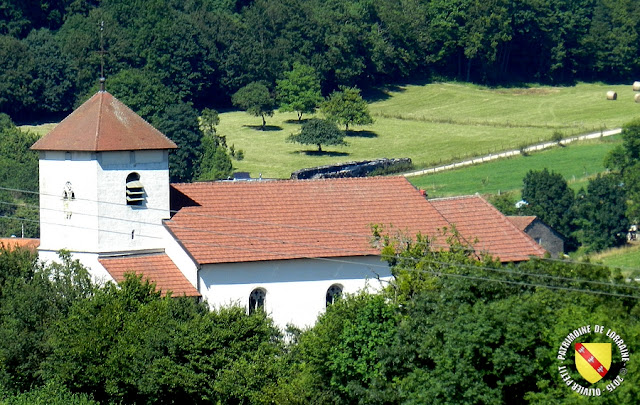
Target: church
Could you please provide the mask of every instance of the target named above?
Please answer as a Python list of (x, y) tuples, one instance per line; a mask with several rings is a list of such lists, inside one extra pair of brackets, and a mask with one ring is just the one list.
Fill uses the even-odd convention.
[(31, 147), (39, 152), (40, 228), (39, 257), (46, 262), (56, 260), (58, 251), (65, 249), (88, 268), (96, 282), (120, 282), (126, 272), (134, 272), (154, 282), (159, 290), (177, 296), (199, 297), (213, 308), (228, 305), (239, 305), (251, 312), (262, 307), (282, 329), (288, 324), (303, 327), (313, 325), (318, 315), (342, 294), (382, 288), (392, 277), (389, 266), (381, 258), (372, 236), (372, 227), (379, 226), (387, 232), (411, 237), (419, 233), (433, 237), (434, 246), (446, 246), (442, 232), (454, 225), (464, 239), (479, 253), (489, 254), (505, 262), (516, 262), (544, 256), (546, 251), (480, 196), (429, 200), (403, 177), (346, 178), (313, 180), (272, 180), (227, 182), (169, 183), (168, 155), (177, 145), (107, 92), (102, 89)]

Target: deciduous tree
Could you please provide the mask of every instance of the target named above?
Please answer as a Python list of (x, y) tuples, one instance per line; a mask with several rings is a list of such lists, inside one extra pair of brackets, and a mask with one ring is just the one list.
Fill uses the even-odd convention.
[(338, 123), (345, 126), (345, 130), (349, 131), (349, 125), (364, 125), (373, 123), (367, 104), (360, 95), (360, 89), (353, 87), (346, 87), (342, 86), (339, 91), (334, 91), (320, 107), (327, 119)]
[(604, 176), (599, 175), (594, 179), (590, 180), (586, 191), (583, 189), (579, 191), (575, 201), (575, 224), (578, 228), (578, 240), (591, 252), (622, 245), (626, 242), (626, 233), (629, 228), (629, 223), (625, 215), (625, 209), (626, 193), (620, 176), (615, 174)]
[(205, 108), (200, 117), (200, 128), (203, 134), (202, 143), (202, 148), (203, 154), (199, 165), (200, 173), (197, 179), (202, 180), (210, 180), (225, 179), (231, 176), (233, 169), (232, 162), (227, 150), (226, 137), (221, 136), (217, 133), (216, 126), (220, 123), (219, 113), (215, 110)]
[(279, 110), (284, 112), (291, 111), (297, 112), (299, 121), (304, 113), (313, 113), (323, 100), (321, 93), (320, 81), (313, 67), (295, 62), (291, 71), (285, 73), (285, 78), (277, 81), (276, 93), (280, 102), (280, 106)]
[(266, 125), (265, 116), (273, 116), (275, 104), (274, 99), (269, 90), (264, 84), (256, 82), (252, 82), (237, 91), (232, 97), (233, 104), (239, 108), (246, 111), (250, 114), (257, 117), (262, 117), (262, 130), (264, 130)]
[(523, 212), (528, 215), (536, 215), (544, 222), (566, 237), (569, 237), (571, 233), (571, 209), (574, 199), (574, 193), (569, 187), (566, 180), (559, 173), (549, 172), (546, 168), (541, 171), (529, 171), (523, 180), (522, 199), (526, 201), (528, 205), (524, 207)]
[(198, 164), (202, 155), (202, 134), (199, 128), (197, 112), (189, 104), (183, 103), (177, 103), (169, 106), (163, 111), (153, 118), (151, 123), (164, 134), (174, 141), (177, 145), (178, 149), (170, 152), (169, 159), (169, 164), (171, 181), (178, 182), (190, 182), (198, 172)]
[(322, 153), (322, 145), (346, 145), (344, 138), (344, 133), (338, 129), (335, 123), (331, 121), (321, 119), (313, 118), (304, 123), (299, 134), (289, 136), (288, 141), (303, 144), (313, 144), (318, 146), (318, 151)]

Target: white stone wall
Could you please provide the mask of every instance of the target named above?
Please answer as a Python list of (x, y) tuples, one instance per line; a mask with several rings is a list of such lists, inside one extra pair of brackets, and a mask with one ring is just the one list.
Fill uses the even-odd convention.
[[(99, 222), (98, 251), (105, 252), (161, 248), (164, 244), (162, 219), (169, 219), (169, 186), (168, 153), (164, 151), (150, 150), (151, 151), (121, 152), (104, 152), (100, 154), (97, 178), (99, 201)], [(138, 174), (144, 187), (146, 201), (142, 206), (126, 205), (126, 180), (128, 175), (134, 172)]]
[[(40, 152), (39, 170), (40, 182), (40, 249), (56, 251), (62, 249), (80, 251), (96, 251), (98, 243), (98, 211), (97, 202), (98, 194), (96, 181), (98, 166), (95, 156), (88, 152), (77, 152), (69, 153), (53, 151)], [(75, 198), (64, 200), (63, 195), (66, 182), (70, 182)]]
[[(75, 252), (107, 252), (162, 248), (164, 241), (162, 220), (169, 217), (169, 185), (168, 152), (157, 150), (130, 152), (68, 152), (46, 151), (40, 154), (40, 174), (41, 250), (55, 251), (65, 249)], [(144, 187), (146, 202), (141, 206), (126, 205), (126, 178), (132, 172), (137, 172)], [(68, 181), (71, 185), (75, 199), (63, 199), (63, 192)]]
[(344, 293), (353, 294), (367, 287), (371, 292), (383, 287), (376, 277), (380, 276), (385, 286), (391, 277), (390, 268), (376, 256), (339, 258), (335, 260), (309, 259), (225, 264), (203, 265), (200, 271), (200, 292), (212, 308), (234, 304), (247, 308), (250, 293), (257, 288), (266, 290), (266, 310), (272, 317), (277, 325), (283, 329), (290, 323), (299, 327), (313, 326), (319, 314), (324, 312), (326, 305), (326, 292), (332, 284), (342, 285)]
[(173, 236), (166, 227), (162, 234), (164, 238), (164, 244), (165, 252), (167, 255), (180, 270), (187, 280), (197, 289), (199, 280), (198, 275), (198, 268), (195, 261), (191, 257), (177, 240)]

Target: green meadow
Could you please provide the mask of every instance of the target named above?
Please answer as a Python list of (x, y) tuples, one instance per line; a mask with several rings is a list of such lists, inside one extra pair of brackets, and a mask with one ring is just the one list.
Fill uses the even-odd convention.
[(21, 130), (25, 131), (29, 131), (34, 133), (40, 136), (44, 136), (45, 135), (53, 129), (57, 124), (58, 123), (45, 123), (47, 124), (33, 125), (23, 125), (19, 127)]
[[(250, 172), (253, 177), (288, 178), (293, 171), (303, 168), (329, 164), (386, 157), (391, 158), (410, 157), (417, 169), (533, 144), (550, 139), (554, 131), (559, 131), (568, 136), (618, 127), (640, 114), (640, 104), (634, 103), (631, 85), (579, 84), (568, 87), (552, 87), (538, 86), (515, 88), (493, 88), (461, 83), (433, 83), (424, 85), (412, 84), (389, 86), (366, 94), (375, 124), (354, 128), (346, 138), (349, 146), (325, 147), (320, 154), (311, 146), (285, 142), (288, 136), (299, 131), (300, 125), (295, 113), (277, 113), (267, 119), (267, 131), (260, 131), (261, 118), (239, 111), (221, 112), (218, 132), (227, 137), (227, 143), (244, 151), (244, 160), (233, 162), (235, 170)], [(488, 192), (497, 191), (499, 173), (481, 177)], [(53, 128), (55, 124), (20, 127), (43, 135)], [(606, 101), (606, 93), (609, 89), (618, 92), (618, 101)], [(599, 170), (586, 166), (584, 172), (590, 173)], [(525, 165), (535, 160), (535, 155), (524, 160)], [(554, 169), (560, 171), (559, 162), (553, 162)], [(581, 176), (579, 172), (568, 174), (577, 178)], [(312, 116), (304, 115), (303, 120)]]
[(620, 268), (623, 274), (627, 276), (632, 276), (636, 278), (640, 278), (640, 271), (638, 263), (640, 263), (640, 244), (635, 244), (617, 248), (611, 249), (591, 257), (593, 261), (601, 263), (607, 266)]
[[(386, 157), (391, 158), (410, 157), (417, 169), (527, 145), (550, 139), (555, 130), (567, 136), (614, 128), (640, 115), (640, 104), (634, 103), (631, 85), (580, 84), (568, 87), (491, 88), (467, 84), (449, 83), (434, 83), (425, 85), (411, 85), (393, 86), (367, 94), (375, 124), (357, 128), (345, 138), (350, 145), (342, 147), (326, 147), (324, 153), (316, 153), (314, 147), (285, 142), (288, 136), (300, 130), (295, 113), (277, 113), (267, 119), (267, 131), (259, 130), (261, 119), (240, 111), (225, 112), (220, 114), (219, 134), (227, 136), (227, 143), (245, 151), (245, 160), (233, 162), (236, 170), (250, 172), (254, 178), (261, 174), (265, 177), (288, 178), (291, 172), (302, 168), (344, 162)], [(609, 89), (618, 92), (618, 101), (608, 101), (605, 94)]]
[(484, 194), (495, 194), (508, 191), (518, 190), (522, 189), (522, 180), (529, 170), (541, 170), (545, 168), (560, 173), (574, 190), (585, 187), (589, 179), (605, 170), (603, 161), (606, 154), (621, 141), (619, 135), (600, 139), (573, 143), (563, 147), (556, 147), (528, 155), (509, 158), (423, 176), (409, 177), (410, 181), (417, 187), (426, 190), (430, 197), (441, 197), (479, 193)]

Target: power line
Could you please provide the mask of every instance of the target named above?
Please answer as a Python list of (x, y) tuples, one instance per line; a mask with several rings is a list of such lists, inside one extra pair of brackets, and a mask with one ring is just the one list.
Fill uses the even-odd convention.
[(604, 295), (625, 298), (640, 299), (640, 296), (637, 296), (625, 294), (612, 293), (598, 290), (586, 290), (577, 288), (542, 284), (537, 284), (531, 283), (497, 279), (464, 275), (453, 273), (449, 273), (416, 269), (405, 269), (405, 270), (431, 274), (439, 276), (448, 276), (482, 281), (503, 283), (523, 286), (532, 287), (536, 287), (570, 291), (591, 294)]
[[(436, 271), (429, 271), (420, 269), (401, 267), (395, 266), (394, 270), (400, 270), (432, 274), (438, 276), (443, 276), (460, 277), (480, 281), (497, 282), (523, 286), (547, 288), (594, 294), (616, 296), (620, 297), (640, 299), (640, 297), (625, 294), (613, 293), (597, 290), (587, 290), (573, 287), (569, 287), (546, 284), (540, 284), (509, 280), (466, 275)], [(477, 270), (491, 271), (518, 277), (535, 277), (548, 278), (563, 281), (575, 282), (600, 285), (615, 288), (621, 288), (638, 289), (638, 287), (627, 285), (614, 284), (588, 280), (563, 277), (532, 273), (517, 272), (463, 263), (455, 263), (443, 262), (432, 260), (427, 260), (427, 263), (431, 263), (444, 265), (448, 267)], [(390, 267), (386, 264), (366, 264), (359, 262), (341, 259), (309, 257), (301, 257), (305, 259), (334, 262), (359, 265), (368, 267), (370, 272), (380, 279), (379, 274), (373, 271), (370, 267), (378, 267), (386, 270)], [(204, 242), (188, 240), (190, 242), (200, 245), (222, 247), (245, 251), (259, 252), (264, 254), (264, 249), (256, 249)], [(271, 251), (274, 256), (289, 256), (286, 253)], [(1, 216), (2, 218), (19, 219), (34, 222), (38, 222), (24, 218)], [(423, 260), (420, 258), (410, 257), (404, 259), (409, 259), (417, 262)], [(161, 237), (145, 235), (140, 235), (151, 238), (162, 239)], [(128, 235), (128, 233), (113, 231), (106, 231), (109, 232)], [(79, 227), (83, 229), (86, 227)]]
[[(278, 223), (235, 218), (233, 217), (219, 216), (189, 212), (183, 212), (182, 215), (221, 219), (223, 220), (243, 222), (252, 224), (286, 228), (348, 236), (354, 236), (372, 239), (374, 235), (349, 232), (341, 232), (323, 229), (304, 227)], [(279, 243), (299, 246), (342, 250), (352, 256), (355, 250), (349, 249), (329, 248), (315, 244), (311, 244), (260, 237), (209, 230), (205, 230), (172, 223), (172, 228), (195, 231), (201, 234), (210, 234), (218, 236), (233, 237), (250, 240), (273, 243)], [(82, 213), (79, 215), (92, 216), (99, 218), (134, 223), (165, 228), (164, 223), (154, 223), (143, 221), (113, 217), (98, 214)], [(59, 197), (58, 195), (42, 193), (21, 189), (0, 187), (1, 190)], [(609, 267), (599, 264), (556, 259), (539, 259), (559, 262), (603, 267)], [(77, 198), (76, 200), (126, 207), (126, 204), (102, 201), (98, 200)], [(22, 203), (16, 203), (0, 201), (0, 204), (23, 206), (35, 209), (39, 206)], [(441, 248), (449, 248), (449, 244), (440, 244), (431, 239), (428, 244), (430, 247)], [(174, 213), (180, 211), (148, 207), (145, 209)], [(470, 247), (461, 247), (465, 251), (477, 253), (477, 249)], [(540, 275), (532, 273), (528, 276), (553, 278), (558, 276)], [(572, 281), (596, 283), (590, 280), (571, 279), (565, 278)], [(65, 210), (48, 208), (41, 209), (57, 212), (65, 212)], [(220, 244), (214, 244), (218, 247), (237, 248), (233, 246)], [(122, 234), (129, 234), (124, 232), (102, 230), (102, 232), (112, 232)], [(75, 226), (73, 225), (54, 223), (59, 226)], [(263, 249), (254, 251), (265, 253)], [(155, 237), (146, 235), (139, 235), (151, 238)], [(78, 227), (82, 229), (93, 229), (85, 227)], [(635, 268), (625, 268), (632, 270), (640, 270)], [(199, 243), (194, 240), (189, 243)], [(364, 253), (370, 256), (370, 251)], [(281, 254), (285, 257), (291, 254)], [(606, 283), (602, 284), (611, 285)]]
[[(230, 237), (274, 243), (279, 243), (297, 246), (343, 250), (346, 253), (353, 254), (353, 249), (327, 248), (321, 245), (296, 242), (278, 239), (250, 236), (233, 233), (209, 230), (205, 230), (172, 223), (172, 227), (176, 229), (195, 231), (201, 234), (210, 234), (218, 236)], [(81, 213), (78, 215), (92, 216), (98, 218), (135, 223), (144, 225), (165, 227), (164, 223), (155, 223), (131, 219), (127, 219), (90, 213)], [(603, 265), (585, 262), (581, 262), (553, 259), (542, 259), (551, 261), (603, 267)], [(372, 239), (374, 235), (368, 234), (368, 235), (353, 233), (328, 231), (333, 234), (351, 236), (355, 236)], [(248, 223), (266, 225), (277, 227), (283, 226), (290, 227), (286, 225), (261, 221), (245, 220), (241, 220)], [(0, 201), (0, 204), (22, 206), (35, 209), (39, 208), (38, 206), (21, 203), (8, 202)], [(440, 244), (431, 239), (428, 244), (430, 247), (441, 248), (449, 248), (449, 244)], [(296, 229), (307, 231), (325, 231), (317, 228), (301, 227), (295, 227)], [(191, 215), (201, 217), (213, 217), (209, 215), (194, 213), (185, 213), (185, 215)], [(477, 249), (470, 247), (462, 247), (465, 251), (477, 253)], [(65, 210), (49, 208), (43, 208), (41, 209), (57, 212), (66, 212)], [(216, 216), (220, 219), (233, 220), (236, 218)], [(108, 204), (117, 205), (123, 207), (127, 206), (124, 204), (105, 202)], [(74, 226), (66, 224), (55, 224), (59, 226)], [(100, 202), (96, 200), (85, 199), (85, 201)], [(216, 245), (220, 247), (232, 247), (227, 245)], [(14, 191), (20, 191), (20, 189), (8, 189)], [(33, 191), (24, 190), (25, 192), (34, 193)], [(639, 270), (634, 268), (627, 268), (631, 270)], [(168, 210), (162, 209), (162, 213)], [(0, 187), (0, 189), (7, 189), (7, 188)], [(178, 211), (170, 210), (173, 213)], [(108, 232), (106, 229), (102, 232)], [(534, 273), (530, 276), (536, 276)], [(117, 232), (123, 234), (123, 232)]]
[[(442, 276), (462, 278), (472, 280), (517, 285), (525, 287), (534, 287), (568, 291), (599, 295), (613, 296), (623, 298), (627, 298), (640, 299), (640, 296), (635, 296), (627, 294), (622, 294), (596, 290), (589, 290), (572, 287), (524, 282), (503, 279), (474, 276), (438, 271), (431, 271), (420, 269), (401, 267), (396, 267), (393, 269), (422, 273), (431, 274), (435, 276)], [(368, 267), (378, 267), (388, 269), (388, 265), (362, 264), (364, 263), (328, 258), (304, 257), (304, 259), (318, 260), (345, 263), (355, 264)], [(451, 267), (473, 269), (483, 269), (482, 267), (465, 264), (456, 264), (446, 263)], [(518, 273), (511, 272), (510, 274), (516, 276), (541, 276), (536, 274)], [(629, 286), (601, 283), (601, 284), (619, 288), (638, 288)], [(368, 270), (379, 279), (379, 274), (370, 269)], [(246, 248), (232, 247), (233, 248), (243, 250), (254, 250)], [(14, 219), (21, 219), (35, 222), (37, 221), (14, 217)], [(0, 218), (12, 218), (2, 215)], [(279, 254), (278, 252), (272, 252), (275, 256)], [(577, 280), (566, 278), (566, 280), (575, 281)], [(200, 243), (206, 245), (212, 245), (209, 243)], [(589, 282), (589, 280), (582, 280), (582, 282)], [(483, 268), (485, 269), (496, 270), (489, 268)]]
[[(373, 238), (373, 234), (365, 234), (353, 232), (336, 231), (327, 229), (299, 226), (274, 222), (261, 221), (217, 215), (205, 214), (160, 208), (150, 207), (146, 206), (146, 210), (166, 212), (173, 214), (180, 212), (181, 215), (188, 216), (206, 218), (211, 218), (233, 222), (245, 223), (253, 225), (260, 225), (307, 231), (337, 235), (367, 238)], [(172, 226), (189, 230), (194, 230), (204, 234), (209, 233), (215, 234), (221, 236), (232, 236), (250, 240), (251, 236), (203, 230), (199, 228), (193, 228), (180, 226), (172, 222)], [(83, 214), (81, 215), (96, 216), (100, 218), (132, 222), (154, 226), (163, 226), (163, 224), (159, 224), (120, 218), (115, 218), (97, 214)], [(36, 191), (3, 187), (0, 187), (0, 190), (18, 192), (55, 197), (60, 197), (56, 194), (40, 193)], [(76, 201), (82, 201), (122, 207), (126, 207), (126, 204), (82, 198), (76, 198)], [(564, 259), (544, 259), (546, 260), (569, 263), (579, 263), (583, 265), (588, 265), (602, 267), (610, 267), (605, 265), (586, 262), (577, 262)], [(431, 246), (439, 248), (448, 248), (449, 244), (439, 243), (432, 239), (429, 242)], [(4, 204), (12, 204), (26, 206), (32, 208), (40, 208), (35, 205), (28, 205), (25, 203), (13, 203), (7, 202)], [(478, 254), (478, 248), (466, 247), (461, 249)], [(628, 270), (640, 270), (639, 268), (614, 266), (620, 268)], [(295, 245), (295, 242), (276, 240), (271, 241), (289, 243)], [(42, 208), (49, 210), (63, 212), (65, 210), (58, 210), (50, 208)]]

